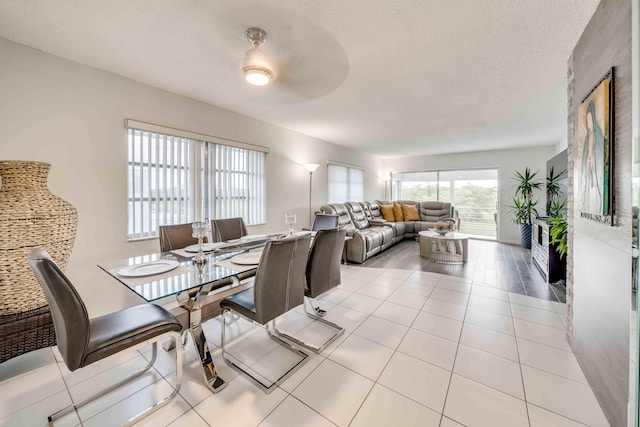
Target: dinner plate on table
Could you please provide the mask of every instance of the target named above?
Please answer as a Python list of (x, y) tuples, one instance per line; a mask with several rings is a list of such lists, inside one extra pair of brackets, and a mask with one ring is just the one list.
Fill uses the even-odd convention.
[(266, 235), (246, 235), (239, 239), (241, 241), (248, 241), (257, 240), (266, 239), (269, 237)]
[[(203, 252), (209, 252), (225, 244), (224, 242), (216, 242), (212, 243), (204, 243), (202, 244), (202, 248)], [(198, 244), (194, 244), (184, 248), (185, 251), (191, 253), (197, 253), (198, 251)]]
[(125, 277), (141, 277), (160, 274), (173, 270), (179, 266), (179, 262), (175, 260), (158, 260), (130, 266), (122, 268), (118, 272), (119, 275)]
[(259, 264), (262, 255), (262, 251), (256, 251), (254, 252), (249, 252), (237, 255), (231, 258), (230, 261), (235, 264), (240, 265), (255, 265)]

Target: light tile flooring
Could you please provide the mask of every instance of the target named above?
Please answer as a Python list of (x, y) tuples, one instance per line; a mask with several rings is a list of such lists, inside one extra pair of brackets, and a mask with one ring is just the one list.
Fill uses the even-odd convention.
[[(603, 426), (608, 424), (564, 336), (565, 304), (537, 299), (462, 279), (428, 272), (348, 266), (343, 269), (343, 284), (323, 297), (320, 304), (328, 310), (327, 318), (347, 328), (346, 333), (320, 355), (310, 355), (307, 363), (270, 394), (265, 394), (223, 362), (219, 351), (220, 319), (205, 323), (205, 331), (221, 376), (230, 383), (220, 394), (211, 394), (203, 384), (198, 361), (190, 341), (185, 348), (184, 381), (178, 398), (140, 424), (152, 426), (449, 426)], [(55, 349), (43, 349), (0, 364), (0, 426), (44, 426), (50, 413), (109, 385), (147, 363), (150, 350), (119, 355), (72, 373), (66, 369)], [(116, 426), (168, 391), (174, 380), (173, 353), (160, 350), (156, 366), (146, 375), (61, 420), (55, 425)], [(291, 354), (268, 338), (262, 329), (238, 319), (230, 324), (227, 334), (237, 338), (230, 346), (230, 352), (268, 379), (278, 375), (293, 361)], [(325, 326), (306, 317), (298, 307), (278, 321), (280, 329), (310, 342), (319, 344), (330, 332)]]

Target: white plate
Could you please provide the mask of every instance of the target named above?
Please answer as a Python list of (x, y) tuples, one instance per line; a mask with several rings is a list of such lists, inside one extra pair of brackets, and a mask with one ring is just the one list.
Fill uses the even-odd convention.
[(232, 263), (239, 265), (255, 265), (259, 264), (262, 253), (260, 250), (256, 252), (251, 252), (240, 254), (235, 256), (230, 259)]
[(159, 260), (126, 267), (119, 270), (118, 275), (125, 277), (140, 277), (154, 275), (164, 273), (173, 270), (179, 266), (179, 262), (174, 260)]
[[(208, 252), (213, 250), (216, 248), (221, 246), (225, 244), (224, 242), (217, 242), (213, 243), (203, 243), (202, 247), (204, 252)], [(195, 244), (189, 246), (183, 249), (187, 252), (193, 253), (197, 253), (198, 251), (198, 246), (199, 245)]]
[(269, 236), (265, 235), (245, 235), (247, 236), (243, 236), (240, 240), (248, 241), (253, 240), (265, 239)]

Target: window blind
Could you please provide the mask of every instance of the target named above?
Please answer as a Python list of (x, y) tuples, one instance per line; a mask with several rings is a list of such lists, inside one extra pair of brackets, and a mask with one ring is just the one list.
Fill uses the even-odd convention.
[(264, 223), (266, 219), (265, 173), (266, 151), (257, 151), (238, 146), (230, 146), (182, 137), (137, 129), (128, 129), (128, 240), (158, 237), (159, 226), (186, 223), (200, 220), (238, 216), (243, 217), (247, 225)]
[(175, 224), (194, 221), (194, 211), (193, 207), (194, 193), (192, 164), (193, 140), (137, 130), (128, 129), (129, 147), (128, 202), (129, 215), (128, 234), (130, 239), (136, 239), (157, 236), (158, 226), (162, 224)]
[(205, 160), (207, 167), (203, 170), (204, 180), (204, 197), (205, 215), (209, 218), (243, 217), (247, 225), (264, 223), (266, 219), (265, 174), (265, 153), (233, 147), (215, 144), (205, 144)]
[(330, 163), (328, 166), (328, 195), (329, 203), (340, 203), (350, 201), (360, 201), (364, 200), (363, 185), (363, 179), (364, 171), (359, 168)]

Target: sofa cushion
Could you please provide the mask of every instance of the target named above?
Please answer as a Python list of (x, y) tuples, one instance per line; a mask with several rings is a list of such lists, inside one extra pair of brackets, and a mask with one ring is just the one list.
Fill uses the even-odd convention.
[(407, 226), (405, 222), (392, 222), (387, 224), (392, 229), (394, 233), (394, 237), (398, 237), (403, 238), (406, 232)]
[(430, 230), (435, 227), (435, 223), (423, 221), (417, 221), (413, 223), (414, 225), (414, 233), (418, 233), (421, 231), (425, 231)]
[(414, 205), (407, 205), (403, 204), (399, 206), (401, 206), (404, 218), (404, 221), (420, 221), (420, 216), (418, 212), (417, 207)]
[(361, 234), (365, 243), (365, 248), (366, 252), (370, 252), (371, 250), (376, 248), (382, 246), (383, 242), (383, 234), (374, 229), (368, 229), (360, 231), (360, 235)]
[(338, 227), (347, 227), (348, 230), (354, 228), (351, 218), (349, 214), (345, 205), (336, 203), (334, 204), (325, 205), (321, 207), (321, 212), (327, 214), (338, 215)]
[(383, 220), (383, 218), (379, 205), (376, 201), (368, 201), (364, 203), (367, 207), (371, 215), (371, 218), (375, 220), (376, 219)]
[(405, 226), (405, 234), (411, 234), (415, 233), (415, 225), (419, 223), (419, 222), (414, 221), (410, 221), (408, 222), (403, 222), (403, 223)]
[(361, 231), (357, 232), (362, 235), (366, 248), (366, 252), (370, 252), (375, 249), (380, 247), (393, 241), (393, 229), (390, 227), (383, 226), (381, 227), (370, 227)]
[(364, 229), (370, 226), (368, 219), (366, 218), (366, 214), (362, 205), (358, 202), (346, 202), (345, 205), (351, 217), (353, 223), (357, 229)]
[(379, 207), (383, 217), (386, 221), (395, 222), (394, 207), (394, 206), (390, 204), (391, 205), (380, 205)]
[(422, 221), (433, 223), (445, 218), (451, 217), (451, 203), (440, 202), (434, 201), (428, 202), (419, 202), (419, 210), (420, 216)]
[(404, 221), (404, 217), (401, 205), (396, 203), (394, 203), (393, 206), (395, 221), (397, 222)]

